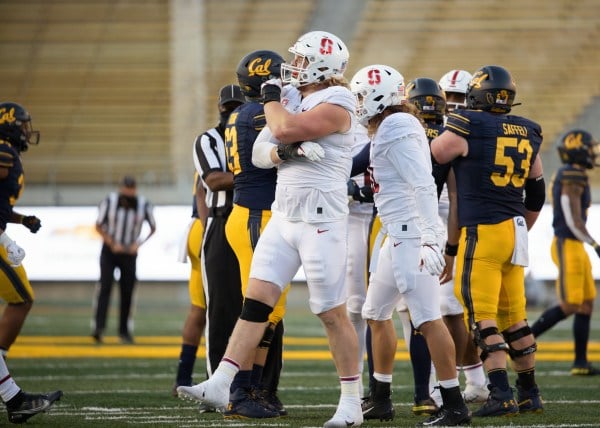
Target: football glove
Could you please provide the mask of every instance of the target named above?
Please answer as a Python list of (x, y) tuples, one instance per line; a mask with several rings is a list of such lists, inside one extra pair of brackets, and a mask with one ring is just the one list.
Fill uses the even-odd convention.
[(367, 185), (368, 186), (359, 187), (357, 183), (353, 179), (349, 179), (347, 183), (347, 188), (349, 199), (363, 203), (370, 203), (374, 202), (373, 196), (373, 192), (371, 186)]
[(323, 148), (317, 143), (309, 141), (291, 144), (283, 144), (281, 143), (277, 145), (277, 155), (282, 160), (306, 158), (311, 161), (317, 162), (324, 158), (325, 152)]
[(16, 267), (20, 265), (25, 256), (25, 251), (12, 240), (5, 232), (0, 235), (0, 242), (5, 248), (7, 252), (7, 258), (12, 267)]
[(273, 78), (275, 79), (270, 79), (265, 82), (261, 85), (261, 95), (263, 104), (273, 101), (279, 102), (281, 98), (282, 85), (282, 81), (278, 78)]
[(440, 249), (437, 244), (422, 244), (420, 250), (420, 260), (421, 258), (420, 268), (425, 268), (429, 274), (437, 276), (441, 275), (443, 271), (445, 265), (445, 261)]
[(35, 216), (24, 216), (22, 219), (22, 224), (30, 230), (30, 232), (35, 233), (41, 228), (41, 223), (40, 219)]

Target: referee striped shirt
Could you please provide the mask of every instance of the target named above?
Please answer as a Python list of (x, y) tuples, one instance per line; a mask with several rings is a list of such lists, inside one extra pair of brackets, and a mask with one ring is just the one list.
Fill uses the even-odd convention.
[(205, 184), (204, 179), (213, 171), (225, 172), (229, 171), (226, 160), (225, 145), (223, 135), (219, 132), (218, 128), (213, 128), (196, 137), (193, 147), (193, 158), (196, 169), (202, 179), (206, 193), (206, 203), (209, 209), (209, 215), (215, 215), (215, 213), (226, 213), (233, 207), (233, 190), (221, 190), (214, 192)]
[(144, 221), (148, 222), (151, 228), (155, 228), (156, 224), (153, 212), (153, 205), (143, 196), (138, 196), (131, 198), (126, 197), (116, 192), (112, 192), (99, 204), (99, 212), (97, 222), (108, 234), (112, 239), (115, 244), (119, 244), (124, 246), (128, 246), (136, 242), (140, 236)]

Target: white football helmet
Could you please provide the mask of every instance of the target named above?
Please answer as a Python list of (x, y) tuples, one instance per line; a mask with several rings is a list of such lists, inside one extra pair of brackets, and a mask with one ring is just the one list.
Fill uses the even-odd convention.
[(281, 66), (281, 75), (283, 83), (288, 83), (295, 87), (300, 87), (308, 84), (321, 82), (331, 77), (342, 77), (347, 65), (349, 57), (349, 52), (345, 44), (336, 36), (330, 33), (323, 31), (313, 31), (302, 35), (288, 51), (295, 55), (292, 64), (284, 63)]
[(351, 89), (357, 100), (357, 105), (356, 114), (358, 119), (363, 126), (367, 126), (369, 119), (380, 113), (388, 106), (399, 105), (406, 103), (405, 88), (404, 79), (401, 73), (389, 66), (385, 65), (371, 65), (361, 69), (355, 74), (351, 80)]
[(444, 92), (449, 93), (457, 93), (465, 95), (465, 101), (462, 103), (450, 101), (447, 101), (447, 108), (451, 111), (457, 108), (466, 108), (466, 95), (468, 90), (468, 86), (473, 76), (468, 72), (464, 70), (455, 69), (448, 72), (439, 80), (439, 84)]

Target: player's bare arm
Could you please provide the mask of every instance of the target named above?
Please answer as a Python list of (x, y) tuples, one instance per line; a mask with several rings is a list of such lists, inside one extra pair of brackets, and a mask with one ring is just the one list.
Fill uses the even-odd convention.
[(265, 105), (265, 113), (268, 125), (274, 137), (282, 143), (294, 143), (300, 141), (314, 140), (335, 133), (347, 132), (351, 126), (351, 117), (349, 112), (341, 106), (325, 103), (319, 105), (308, 111), (295, 114), (289, 113), (280, 103), (270, 102)]
[(460, 156), (466, 156), (468, 153), (468, 144), (466, 139), (450, 131), (445, 130), (441, 135), (432, 140), (430, 147), (432, 155), (439, 164), (445, 164)]
[(446, 247), (444, 251), (444, 258), (446, 263), (444, 270), (440, 276), (440, 283), (443, 284), (453, 279), (453, 272), (455, 257), (460, 236), (460, 229), (458, 226), (458, 218), (456, 181), (453, 169), (450, 169), (446, 183), (448, 192), (449, 204), (449, 210), (447, 224), (447, 240)]

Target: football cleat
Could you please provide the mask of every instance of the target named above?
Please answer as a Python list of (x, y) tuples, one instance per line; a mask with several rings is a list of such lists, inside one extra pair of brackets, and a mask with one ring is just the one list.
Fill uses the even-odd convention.
[(573, 366), (570, 372), (572, 376), (589, 376), (600, 375), (600, 370), (594, 367), (590, 364), (589, 363), (585, 366), (580, 367), (574, 366)]
[(56, 401), (60, 400), (63, 394), (60, 390), (47, 393), (48, 394), (30, 394), (23, 392), (23, 400), (18, 407), (7, 407), (8, 418), (11, 423), (18, 424), (24, 423), (30, 418), (42, 412), (46, 412), (52, 405)]
[(469, 425), (471, 421), (471, 413), (465, 404), (461, 409), (454, 409), (443, 406), (441, 408), (420, 424), (420, 426), (450, 426)]
[(463, 398), (466, 403), (485, 403), (489, 395), (489, 390), (486, 385), (479, 386), (467, 383), (467, 384), (463, 392)]
[(177, 392), (180, 399), (196, 401), (202, 404), (219, 409), (223, 409), (229, 404), (229, 391), (225, 388), (219, 388), (213, 384), (210, 380), (208, 380), (193, 386), (177, 386)]
[(395, 411), (390, 397), (379, 399), (370, 398), (370, 397), (363, 400), (361, 404), (363, 417), (364, 420), (370, 420), (389, 421), (393, 420), (395, 415)]
[(523, 413), (528, 412), (535, 413), (539, 413), (543, 412), (543, 401), (540, 395), (538, 387), (534, 387), (527, 391), (522, 388), (517, 381), (516, 387), (517, 389), (517, 399), (519, 410), (519, 412)]
[(265, 389), (254, 389), (253, 392), (254, 396), (261, 401), (264, 406), (269, 409), (277, 411), (279, 414), (279, 416), (287, 416), (288, 413), (283, 404), (277, 396), (276, 392)]
[(342, 408), (338, 407), (333, 417), (324, 423), (323, 428), (343, 428), (362, 425), (363, 421), (363, 417), (361, 409), (357, 407), (356, 409), (350, 409), (346, 407)]
[(223, 413), (224, 419), (255, 419), (276, 418), (280, 416), (278, 411), (265, 407), (260, 399), (255, 396), (249, 388), (238, 388), (231, 394), (230, 399), (226, 409)]
[(519, 414), (519, 407), (515, 401), (512, 388), (510, 388), (506, 391), (502, 391), (497, 387), (490, 385), (488, 387), (490, 393), (486, 402), (477, 410), (473, 414), (473, 416), (481, 417), (500, 416), (513, 416)]
[(418, 401), (413, 405), (412, 409), (412, 413), (417, 416), (432, 415), (437, 412), (439, 408), (436, 403), (431, 397), (427, 399)]

